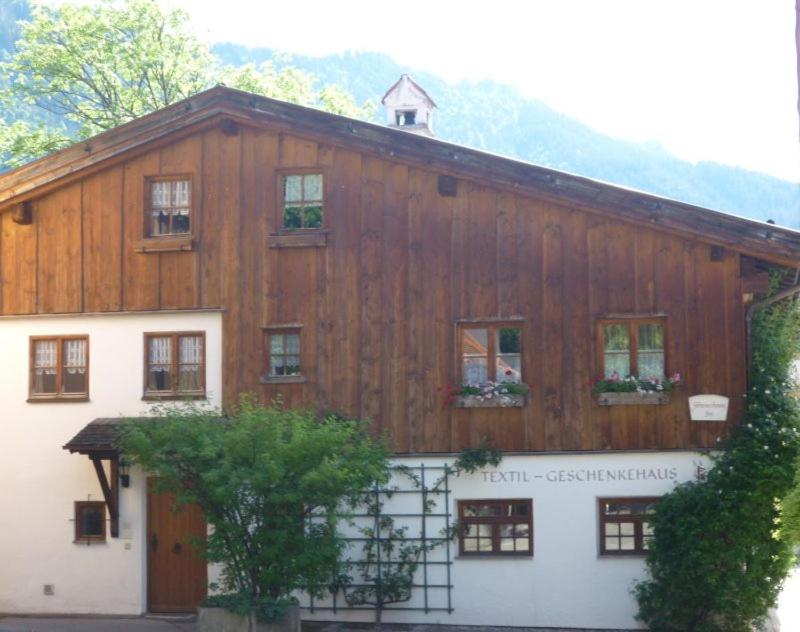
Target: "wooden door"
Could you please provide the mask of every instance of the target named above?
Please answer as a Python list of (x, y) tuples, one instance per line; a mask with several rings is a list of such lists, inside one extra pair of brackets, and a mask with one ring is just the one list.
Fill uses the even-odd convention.
[(148, 572), (148, 608), (150, 612), (192, 612), (205, 599), (207, 588), (207, 565), (191, 544), (197, 538), (204, 538), (206, 534), (206, 524), (200, 509), (195, 506), (185, 506), (177, 513), (173, 511), (173, 494), (156, 493), (154, 487), (155, 479), (148, 478), (147, 520)]

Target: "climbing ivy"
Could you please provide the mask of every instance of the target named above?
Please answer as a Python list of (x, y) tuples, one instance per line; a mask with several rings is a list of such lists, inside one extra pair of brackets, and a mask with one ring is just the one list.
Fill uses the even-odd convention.
[[(381, 498), (390, 499), (400, 488), (377, 486), (364, 494), (361, 504), (366, 515), (372, 518), (369, 524), (358, 529), (362, 544), (361, 559), (345, 561), (333, 582), (332, 591), (342, 590), (349, 606), (370, 606), (374, 607), (376, 628), (381, 629), (383, 611), (390, 605), (409, 601), (412, 596), (415, 576), (423, 556), (441, 546), (446, 546), (458, 534), (458, 525), (454, 524), (431, 539), (409, 536), (409, 526), (398, 526), (393, 516), (384, 512), (384, 503)], [(463, 473), (470, 474), (489, 465), (496, 466), (502, 461), (502, 452), (490, 447), (486, 439), (482, 439), (477, 447), (464, 449), (452, 464), (445, 464), (442, 475), (428, 486), (410, 466), (397, 465), (393, 469), (396, 476), (405, 476), (415, 488), (420, 490), (423, 498), (423, 516), (431, 515), (437, 505), (437, 499), (442, 492), (442, 485), (451, 477)]]
[[(794, 486), (795, 464), (800, 453), (800, 414), (792, 390), (791, 366), (800, 351), (800, 309), (797, 298), (789, 298), (754, 312), (752, 336), (752, 361), (744, 422), (724, 441), (705, 480), (683, 483), (661, 500), (653, 517), (654, 535), (647, 558), (648, 578), (635, 586), (634, 592), (640, 606), (637, 618), (655, 632), (747, 632), (763, 621), (778, 595), (783, 581), (794, 559), (791, 536), (781, 528), (781, 501)], [(773, 274), (771, 294), (776, 292), (780, 278)]]

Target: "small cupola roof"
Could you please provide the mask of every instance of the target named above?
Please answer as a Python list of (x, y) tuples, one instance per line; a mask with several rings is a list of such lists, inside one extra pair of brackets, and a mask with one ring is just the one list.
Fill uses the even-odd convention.
[(381, 101), (385, 108), (386, 114), (386, 122), (388, 126), (433, 137), (433, 123), (432, 119), (433, 111), (437, 106), (427, 92), (407, 74), (403, 74), (386, 92)]

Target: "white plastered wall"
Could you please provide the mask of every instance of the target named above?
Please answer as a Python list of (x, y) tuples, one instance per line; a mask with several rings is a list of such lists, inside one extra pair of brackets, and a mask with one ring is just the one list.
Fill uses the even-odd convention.
[[(145, 483), (142, 473), (133, 469), (131, 487), (120, 490), (120, 536), (92, 546), (74, 543), (73, 505), (76, 500), (104, 500), (90, 458), (62, 450), (62, 446), (94, 418), (148, 414), (149, 403), (142, 400), (144, 331), (206, 331), (206, 379), (209, 405), (220, 405), (222, 349), (221, 312), (148, 313), (4, 318), (0, 319), (0, 517), (0, 612), (138, 614), (146, 610)], [(29, 336), (87, 334), (90, 340), (90, 402), (81, 403), (28, 403)], [(54, 585), (54, 595), (44, 596), (44, 584)]]
[[(542, 627), (552, 628), (633, 629), (640, 627), (634, 619), (636, 604), (630, 588), (646, 574), (642, 556), (609, 557), (599, 556), (598, 497), (659, 496), (671, 490), (678, 483), (694, 479), (698, 465), (709, 467), (708, 457), (690, 451), (669, 452), (506, 456), (498, 467), (450, 479), (450, 513), (457, 517), (457, 500), (507, 498), (533, 500), (534, 557), (459, 557), (457, 540), (450, 544), (453, 612), (391, 611), (384, 613), (385, 622)], [(316, 610), (304, 612), (304, 619), (372, 621), (373, 612)], [(394, 496), (386, 507), (387, 512), (420, 512), (419, 495)], [(433, 608), (447, 606), (445, 590), (430, 589), (427, 604)], [(441, 458), (396, 459), (407, 466), (440, 465), (448, 460)], [(428, 583), (446, 584), (446, 566), (429, 567)], [(416, 588), (408, 605), (420, 608), (424, 606), (424, 589)], [(428, 533), (438, 534), (443, 522), (429, 518)], [(432, 561), (446, 560), (444, 547), (429, 554)], [(410, 519), (408, 536), (416, 536), (420, 522)], [(323, 600), (316, 605), (330, 606), (332, 602)], [(435, 471), (429, 471), (427, 481), (436, 476)], [(422, 584), (421, 570), (415, 580)], [(400, 481), (399, 488), (409, 487)]]

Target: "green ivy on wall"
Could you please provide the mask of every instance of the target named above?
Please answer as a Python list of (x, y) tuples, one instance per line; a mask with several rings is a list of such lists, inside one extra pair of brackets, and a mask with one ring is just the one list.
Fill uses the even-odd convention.
[[(794, 559), (792, 534), (781, 526), (781, 502), (794, 487), (796, 462), (800, 453), (800, 412), (793, 394), (792, 365), (800, 350), (800, 304), (797, 298), (789, 298), (755, 311), (752, 323), (752, 359), (745, 421), (720, 444), (722, 450), (705, 480), (684, 483), (662, 499), (653, 518), (654, 536), (647, 559), (648, 577), (633, 589), (639, 605), (638, 618), (656, 632), (747, 632), (765, 618), (769, 608), (773, 606)], [(776, 294), (780, 277), (773, 274), (771, 294)]]

